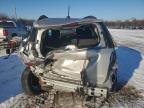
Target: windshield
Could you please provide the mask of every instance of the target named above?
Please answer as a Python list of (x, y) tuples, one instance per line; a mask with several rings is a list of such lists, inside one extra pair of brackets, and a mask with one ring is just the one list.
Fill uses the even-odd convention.
[(14, 23), (12, 22), (7, 22), (3, 21), (1, 22), (0, 23), (0, 28), (1, 28), (14, 27), (15, 27)]

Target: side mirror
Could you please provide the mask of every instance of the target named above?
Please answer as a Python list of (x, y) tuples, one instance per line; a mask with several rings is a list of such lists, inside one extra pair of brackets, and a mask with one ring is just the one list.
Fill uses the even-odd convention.
[(6, 54), (10, 54), (11, 53), (10, 49), (6, 49)]

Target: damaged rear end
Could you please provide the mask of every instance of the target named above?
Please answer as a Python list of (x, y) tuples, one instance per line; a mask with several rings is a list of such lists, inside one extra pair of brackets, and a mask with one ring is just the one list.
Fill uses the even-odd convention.
[(99, 96), (107, 97), (107, 94), (112, 91), (113, 88), (116, 81), (116, 72), (117, 68), (116, 59), (115, 46), (112, 38), (104, 24), (96, 19), (53, 19), (47, 18), (38, 21), (34, 23), (34, 28), (29, 40), (21, 50), (20, 55), (22, 59), (31, 73), (37, 78), (38, 89), (41, 89), (41, 91), (47, 91), (52, 88), (58, 91), (71, 92), (83, 93), (84, 95), (100, 97)]

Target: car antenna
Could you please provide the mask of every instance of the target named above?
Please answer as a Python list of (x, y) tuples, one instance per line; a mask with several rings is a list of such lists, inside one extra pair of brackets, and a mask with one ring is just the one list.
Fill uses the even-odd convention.
[(68, 6), (68, 16), (65, 18), (70, 19), (70, 14), (69, 16), (70, 12), (70, 6)]

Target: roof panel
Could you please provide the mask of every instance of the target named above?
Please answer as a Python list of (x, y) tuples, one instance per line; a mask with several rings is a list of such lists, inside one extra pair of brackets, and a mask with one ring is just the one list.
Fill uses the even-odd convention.
[(73, 18), (69, 19), (63, 18), (48, 18), (44, 19), (34, 22), (34, 27), (39, 28), (53, 28), (57, 27), (55, 28), (62, 27), (66, 27), (66, 25), (70, 25), (75, 26), (78, 24), (89, 23), (96, 22), (99, 20), (93, 19), (83, 19)]

